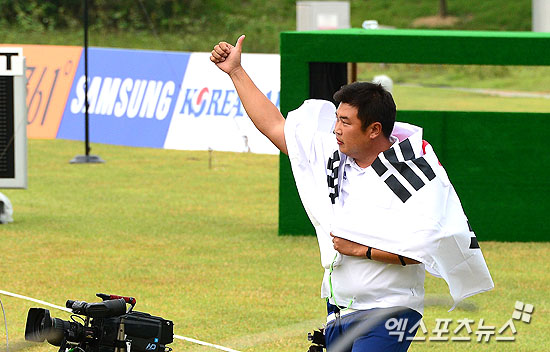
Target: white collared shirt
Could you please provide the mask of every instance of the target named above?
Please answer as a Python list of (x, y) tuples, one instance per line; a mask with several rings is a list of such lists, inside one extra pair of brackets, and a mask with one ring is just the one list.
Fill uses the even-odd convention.
[[(345, 157), (344, 168), (340, 190), (340, 202), (343, 204), (351, 191), (353, 180), (363, 175), (365, 171), (368, 167), (364, 168), (360, 167), (355, 161), (353, 157)], [(399, 142), (398, 138), (394, 135), (390, 136), (390, 141), (393, 145)]]
[[(475, 246), (475, 235), (469, 226), (457, 195), (431, 147), (422, 141), (422, 129), (416, 126), (396, 122), (393, 133), (400, 143), (392, 145), (391, 152), (381, 153), (371, 167), (363, 169), (340, 153), (333, 133), (335, 107), (331, 102), (311, 100), (305, 102), (299, 109), (289, 113), (285, 125), (285, 138), (294, 177), (305, 209), (316, 231), (325, 275), (322, 287), (322, 297), (331, 297), (331, 303), (356, 309), (365, 309), (404, 306), (422, 313), (423, 307), (425, 269), (446, 280), (455, 306), (463, 299), (477, 293), (489, 290), (494, 286), (479, 246)], [(367, 258), (341, 255), (334, 250), (331, 234), (362, 244), (418, 260), (421, 264), (403, 266), (372, 261)], [(334, 202), (334, 184), (341, 192)], [(333, 177), (338, 167), (338, 183)]]
[[(411, 308), (422, 314), (423, 310), (425, 269), (423, 264), (403, 266), (394, 264), (390, 264), (369, 260), (365, 257), (355, 257), (343, 255), (339, 265), (334, 267), (331, 278), (334, 297), (330, 303), (346, 306), (351, 302), (351, 307), (355, 309), (387, 308), (401, 306)], [(369, 167), (363, 168), (358, 165), (353, 158), (346, 157), (343, 166), (344, 168), (340, 185), (340, 192), (339, 199), (334, 208), (336, 218), (340, 212), (346, 212), (349, 207), (362, 207), (363, 197), (374, 197), (381, 192), (389, 192), (388, 188), (379, 188), (379, 176)], [(322, 296), (327, 297), (331, 296), (328, 274), (325, 274), (322, 290)], [(368, 208), (365, 209), (364, 221), (367, 228), (371, 222), (378, 220), (369, 217)], [(373, 189), (365, 189), (365, 183), (369, 183), (371, 178)], [(392, 144), (399, 142), (396, 137), (391, 136)], [(389, 204), (381, 204), (381, 206), (389, 206)]]

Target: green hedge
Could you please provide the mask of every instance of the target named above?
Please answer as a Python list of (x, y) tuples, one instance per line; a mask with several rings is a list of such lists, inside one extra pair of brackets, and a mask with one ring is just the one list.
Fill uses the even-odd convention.
[[(228, 1), (224, 0), (88, 0), (91, 25), (101, 29), (138, 30), (151, 28), (148, 16), (156, 29), (162, 31), (204, 32), (213, 30), (219, 33), (225, 33), (233, 27), (250, 28), (250, 23), (260, 26), (266, 24), (279, 30), (289, 30), (295, 28), (296, 0), (277, 0), (273, 1), (255, 0)], [(448, 2), (448, 11), (456, 20), (452, 28), (473, 30), (531, 30), (531, 0), (488, 0), (477, 2), (466, 0), (454, 0)], [(0, 0), (0, 25), (9, 25), (23, 30), (62, 29), (82, 27), (83, 0)], [(416, 18), (437, 15), (439, 8), (439, 2), (432, 0), (411, 1), (407, 0), (351, 0), (351, 27), (360, 27), (364, 19), (377, 19), (381, 24), (394, 26), (398, 28), (412, 28)], [(279, 28), (282, 22), (284, 26)]]
[[(110, 29), (142, 29), (151, 27), (150, 20), (157, 29), (177, 29), (186, 27), (194, 23), (204, 21), (207, 16), (212, 20), (228, 6), (224, 0), (180, 0), (176, 1), (162, 0), (88, 0), (90, 25)], [(60, 29), (77, 27), (82, 25), (84, 0), (0, 0), (0, 21), (4, 24), (17, 25), (25, 29)]]

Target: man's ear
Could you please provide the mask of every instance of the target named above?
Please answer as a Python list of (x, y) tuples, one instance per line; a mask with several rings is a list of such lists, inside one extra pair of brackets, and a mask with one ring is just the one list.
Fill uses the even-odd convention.
[(367, 130), (369, 137), (369, 138), (374, 139), (378, 137), (378, 136), (382, 134), (382, 126), (380, 122), (373, 122), (368, 126)]

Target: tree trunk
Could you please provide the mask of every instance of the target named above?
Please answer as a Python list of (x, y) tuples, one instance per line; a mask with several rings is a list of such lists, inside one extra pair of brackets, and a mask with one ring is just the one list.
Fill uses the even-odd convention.
[(446, 0), (440, 0), (439, 13), (440, 17), (445, 18), (447, 15), (447, 4)]

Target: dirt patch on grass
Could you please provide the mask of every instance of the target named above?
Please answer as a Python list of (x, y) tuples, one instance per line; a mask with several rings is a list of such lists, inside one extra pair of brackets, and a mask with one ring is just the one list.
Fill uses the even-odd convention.
[(427, 17), (423, 17), (415, 19), (412, 24), (413, 27), (425, 27), (432, 28), (447, 27), (451, 27), (455, 25), (459, 20), (459, 18), (454, 16), (448, 16), (444, 17), (436, 16), (431, 16)]

